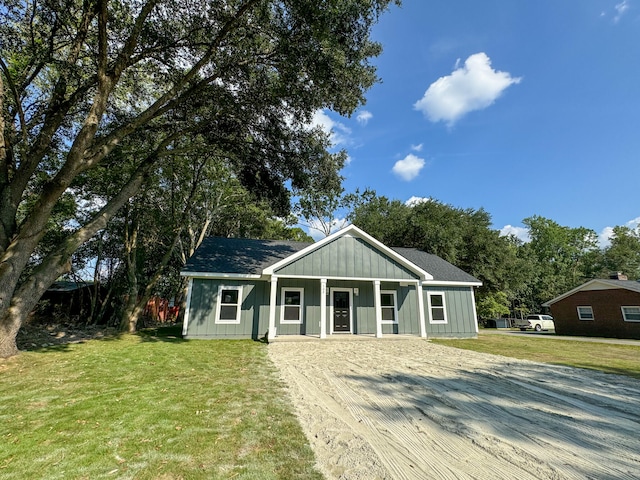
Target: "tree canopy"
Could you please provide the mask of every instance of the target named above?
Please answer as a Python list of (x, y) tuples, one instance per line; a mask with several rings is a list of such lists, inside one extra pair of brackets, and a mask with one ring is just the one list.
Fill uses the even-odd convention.
[[(197, 148), (225, 162), (242, 185), (268, 201), (276, 212), (284, 216), (289, 208), (288, 186), (303, 189), (314, 175), (337, 175), (343, 157), (327, 153), (328, 137), (308, 126), (314, 112), (325, 107), (347, 116), (364, 101), (364, 93), (377, 79), (370, 58), (380, 53), (380, 46), (368, 38), (372, 26), (391, 0), (237, 0), (197, 3), (186, 0), (46, 0), (42, 2), (10, 1), (0, 11), (0, 300), (0, 357), (15, 354), (15, 334), (37, 299), (59, 275), (69, 270), (72, 253), (103, 228), (130, 199), (142, 190), (163, 159), (180, 160), (176, 155), (186, 148)], [(46, 252), (39, 251), (56, 211), (60, 211), (84, 174), (102, 166), (121, 174), (119, 185), (97, 204), (99, 208), (81, 224), (67, 216), (61, 236)]]

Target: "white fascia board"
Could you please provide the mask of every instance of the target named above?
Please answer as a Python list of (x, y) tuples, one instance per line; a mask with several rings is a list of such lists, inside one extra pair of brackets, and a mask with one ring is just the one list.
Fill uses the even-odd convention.
[(357, 227), (352, 224), (336, 232), (282, 260), (266, 268), (263, 272), (264, 275), (272, 275), (274, 271), (285, 266), (332, 241), (340, 237), (350, 235), (358, 237), (364, 240), (395, 260), (402, 265), (422, 278), (422, 280), (432, 280), (433, 276), (408, 260), (396, 252)]
[(453, 281), (444, 281), (433, 280), (429, 281), (423, 281), (422, 284), (424, 286), (442, 286), (473, 287), (478, 287), (482, 286), (482, 282), (475, 282)]
[[(335, 276), (313, 275), (276, 275), (278, 279), (284, 279), (317, 280), (321, 279), (345, 281), (363, 281), (367, 282), (372, 281), (377, 281), (395, 283), (399, 283), (418, 284), (424, 280), (418, 279), (403, 279), (380, 277), (347, 277)], [(267, 279), (266, 275), (263, 279)]]
[(232, 279), (258, 279), (262, 278), (261, 275), (253, 274), (224, 273), (210, 272), (181, 272), (180, 275), (184, 277), (195, 278), (209, 278)]

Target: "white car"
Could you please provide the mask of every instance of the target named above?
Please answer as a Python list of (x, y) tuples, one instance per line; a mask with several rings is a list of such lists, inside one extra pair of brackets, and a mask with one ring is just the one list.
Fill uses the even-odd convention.
[(534, 315), (528, 315), (526, 320), (522, 321), (518, 326), (520, 330), (524, 331), (528, 329), (532, 329), (538, 332), (544, 330), (555, 329), (555, 325), (552, 317), (548, 315), (536, 314)]

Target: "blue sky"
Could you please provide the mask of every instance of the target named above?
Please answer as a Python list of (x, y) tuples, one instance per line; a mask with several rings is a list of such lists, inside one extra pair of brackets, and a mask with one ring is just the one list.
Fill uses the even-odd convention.
[(444, 2), (405, 0), (401, 7), (392, 6), (375, 27), (373, 37), (385, 50), (375, 61), (381, 81), (367, 93), (367, 104), (348, 119), (329, 111), (317, 112), (316, 122), (332, 130), (335, 147), (347, 150), (350, 161), (343, 171), (346, 191), (369, 187), (390, 198), (406, 201), (412, 197), (433, 198), (459, 208), (483, 208), (491, 214), (494, 228), (518, 232), (524, 218), (538, 214), (570, 227), (584, 226), (604, 235), (615, 225), (637, 226), (640, 214), (640, 0), (538, 0), (534, 2), (455, 0)]

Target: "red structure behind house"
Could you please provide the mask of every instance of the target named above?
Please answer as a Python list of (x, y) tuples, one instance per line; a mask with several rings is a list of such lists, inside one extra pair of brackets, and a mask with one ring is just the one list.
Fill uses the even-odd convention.
[(177, 321), (179, 313), (179, 307), (174, 305), (167, 299), (155, 296), (149, 299), (145, 308), (143, 315), (154, 322), (160, 323), (173, 322)]

